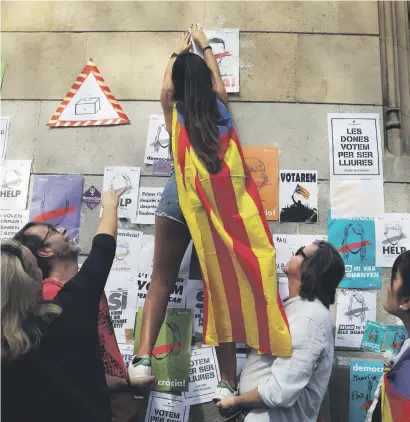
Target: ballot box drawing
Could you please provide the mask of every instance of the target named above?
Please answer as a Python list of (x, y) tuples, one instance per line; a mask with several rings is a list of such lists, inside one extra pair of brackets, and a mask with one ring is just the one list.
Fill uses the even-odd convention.
[(100, 102), (100, 98), (98, 97), (93, 97), (89, 98), (83, 98), (76, 103), (75, 106), (75, 114), (77, 115), (92, 114), (96, 114), (101, 109)]

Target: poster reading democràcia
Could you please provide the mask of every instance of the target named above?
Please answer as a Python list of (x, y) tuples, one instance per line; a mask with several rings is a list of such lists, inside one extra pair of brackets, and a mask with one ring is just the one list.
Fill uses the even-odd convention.
[(33, 176), (33, 193), (29, 217), (30, 221), (49, 223), (56, 227), (64, 227), (67, 231), (67, 235), (74, 241), (78, 243), (79, 236), (82, 197), (84, 178), (82, 175), (73, 174), (71, 175), (37, 175)]
[(339, 287), (344, 288), (377, 289), (381, 289), (382, 279), (381, 268), (375, 266), (375, 224), (373, 218), (359, 218), (361, 217), (346, 219), (340, 218), (331, 218), (329, 209), (328, 216), (328, 241), (339, 251), (345, 264), (345, 277)]
[(328, 113), (328, 120), (329, 151), (330, 171), (330, 179), (383, 179), (383, 171), (382, 152), (379, 119), (379, 115), (374, 113), (358, 113), (354, 114), (346, 113)]
[(138, 261), (140, 253), (143, 235), (143, 233), (139, 231), (122, 229), (118, 229), (116, 251), (112, 267), (111, 272), (118, 272), (124, 274), (136, 275), (138, 268)]

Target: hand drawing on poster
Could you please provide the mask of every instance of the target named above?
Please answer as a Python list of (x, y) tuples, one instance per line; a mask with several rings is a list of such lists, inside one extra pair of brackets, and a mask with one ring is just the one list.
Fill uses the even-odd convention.
[(318, 209), (317, 171), (282, 170), (280, 173), (280, 187), (279, 196), (280, 222), (299, 222), (314, 223), (318, 221)]
[[(205, 30), (210, 45), (217, 61), (223, 82), (224, 82), (227, 93), (234, 92), (239, 92), (239, 29), (209, 29)], [(203, 57), (201, 49), (194, 44), (193, 51), (197, 54)]]
[[(190, 359), (191, 351), (192, 329), (192, 313), (190, 309), (173, 308), (166, 311), (166, 315), (152, 353), (152, 361), (153, 371), (156, 377), (157, 383), (156, 389), (159, 391), (188, 391)], [(138, 351), (143, 313), (143, 309), (139, 306), (137, 316), (137, 320), (135, 332), (135, 342), (134, 353)]]
[(375, 226), (373, 218), (363, 218), (335, 219), (331, 218), (329, 209), (328, 216), (328, 240), (338, 251), (341, 255), (345, 264), (345, 277), (339, 286), (341, 288), (351, 288), (380, 289), (382, 280), (380, 267), (375, 267)]
[(29, 221), (29, 210), (18, 211), (14, 211), (0, 210), (0, 242), (11, 238)]
[(69, 238), (78, 243), (80, 222), (81, 204), (84, 178), (80, 175), (34, 175), (32, 203), (30, 209), (30, 221), (50, 223), (55, 227), (64, 227), (67, 231)]
[(389, 213), (375, 219), (376, 243), (376, 264), (381, 267), (392, 267), (395, 260), (402, 253), (410, 249), (410, 214)]
[(2, 116), (0, 118), (0, 143), (1, 141), (0, 148), (0, 161), (4, 160), (6, 158), (8, 142), (9, 135), (10, 129), (10, 122), (11, 118)]
[(278, 220), (278, 190), (279, 186), (278, 177), (278, 157), (279, 153), (277, 147), (256, 147), (244, 146), (243, 151), (246, 164), (257, 186), (267, 220)]
[(138, 205), (136, 218), (131, 221), (137, 224), (151, 225), (155, 225), (155, 213), (162, 195), (164, 188), (147, 187), (140, 187), (139, 190)]
[(1, 207), (3, 209), (16, 210), (25, 210), (27, 207), (27, 200), (32, 160), (5, 160), (3, 165), (0, 166), (0, 179), (1, 187), (0, 191)]
[(188, 422), (190, 406), (186, 406), (182, 397), (180, 396), (156, 392), (151, 392), (149, 398), (145, 419), (145, 422)]
[(194, 405), (204, 403), (211, 402), (215, 394), (215, 391), (220, 380), (220, 376), (218, 362), (214, 347), (203, 347), (199, 348), (193, 348), (191, 354), (189, 374), (189, 387), (188, 391), (183, 393), (185, 404), (190, 405)]
[(379, 115), (372, 113), (359, 113), (355, 114), (345, 113), (328, 113), (328, 120), (329, 145), (330, 179), (383, 179), (383, 170), (382, 153), (379, 120)]
[(349, 422), (364, 422), (366, 417), (367, 412), (373, 401), (375, 391), (380, 379), (382, 376), (384, 367), (382, 362), (358, 361), (351, 360), (350, 363), (350, 380), (349, 403)]
[(376, 321), (376, 292), (357, 290), (342, 290), (337, 291), (337, 305), (336, 328), (335, 346), (339, 347), (360, 348), (367, 321)]
[[(131, 220), (135, 218), (137, 212), (138, 200), (138, 193), (140, 177), (140, 167), (106, 167), (104, 173), (103, 190), (117, 191), (125, 188), (127, 190), (121, 195), (118, 213), (118, 218), (123, 218)], [(100, 214), (102, 216), (102, 209)]]
[(170, 159), (170, 136), (166, 129), (165, 120), (163, 115), (151, 115), (149, 119), (148, 132), (147, 136), (144, 163), (147, 164), (152, 164), (156, 161), (163, 161), (168, 162)]

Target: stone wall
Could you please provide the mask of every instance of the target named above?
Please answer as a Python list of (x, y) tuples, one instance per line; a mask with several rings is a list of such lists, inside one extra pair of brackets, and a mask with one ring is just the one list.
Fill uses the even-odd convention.
[[(207, 27), (238, 27), (240, 31), (240, 94), (231, 96), (233, 115), (243, 145), (277, 145), (280, 149), (280, 168), (318, 169), (319, 174), (319, 225), (271, 223), (273, 233), (327, 233), (326, 215), (329, 203), (329, 178), (327, 124), (326, 115), (330, 112), (379, 112), (382, 119), (382, 104), (379, 41), (378, 10), (376, 2), (276, 2), (216, 1), (200, 2), (65, 1), (27, 2), (2, 1), (1, 6), (1, 55), (8, 63), (1, 91), (3, 115), (12, 116), (8, 155), (9, 159), (33, 159), (33, 174), (56, 173), (80, 173), (85, 175), (85, 188), (93, 184), (101, 190), (104, 167), (111, 165), (140, 166), (142, 170), (141, 186), (164, 186), (167, 179), (150, 177), (152, 170), (143, 163), (148, 116), (161, 111), (159, 97), (164, 70), (178, 33), (193, 23), (201, 23)], [(90, 57), (95, 61), (107, 83), (131, 120), (131, 125), (118, 127), (49, 129), (45, 125)], [(408, 157), (397, 158), (385, 153), (385, 212), (409, 212), (410, 170)], [(357, 352), (338, 351), (331, 383), (330, 395), (333, 422), (346, 422), (348, 405), (348, 360), (354, 356), (365, 356)], [(83, 206), (80, 239), (86, 255), (97, 226), (98, 212), (89, 210)], [(191, 420), (216, 420), (212, 404), (191, 410)], [(382, 308), (384, 292), (378, 293), (378, 320), (389, 321)], [(384, 272), (384, 282), (390, 274)]]

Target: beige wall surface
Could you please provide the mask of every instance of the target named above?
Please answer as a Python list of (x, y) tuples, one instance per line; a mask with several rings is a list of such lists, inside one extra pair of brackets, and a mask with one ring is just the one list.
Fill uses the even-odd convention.
[[(187, 2), (155, 1), (59, 1), (33, 2), (1, 1), (1, 56), (8, 63), (1, 91), (1, 114), (12, 117), (8, 154), (9, 159), (33, 159), (33, 173), (80, 173), (85, 175), (85, 189), (92, 184), (101, 190), (104, 167), (109, 165), (142, 166), (141, 186), (164, 186), (167, 179), (151, 177), (152, 169), (143, 164), (148, 115), (162, 111), (158, 101), (164, 69), (178, 33), (197, 21), (207, 27), (238, 27), (240, 31), (240, 94), (231, 95), (233, 115), (243, 145), (277, 145), (280, 149), (280, 168), (318, 169), (319, 175), (319, 223), (315, 225), (273, 223), (270, 227), (274, 233), (327, 233), (326, 213), (329, 205), (329, 176), (326, 114), (330, 112), (378, 112), (382, 121), (382, 100), (380, 67), (378, 14), (376, 2), (240, 1), (191, 1)], [(94, 60), (107, 83), (131, 120), (131, 125), (115, 127), (50, 129), (45, 125), (90, 57)], [(410, 167), (406, 158), (396, 158), (385, 153), (385, 207), (388, 212), (410, 212)], [(346, 422), (348, 401), (348, 362), (351, 357), (363, 358), (367, 355), (339, 350), (331, 383), (332, 422)], [(90, 211), (83, 205), (80, 240), (86, 255), (97, 224), (98, 210)], [(191, 420), (218, 420), (212, 404), (191, 408)], [(382, 306), (384, 291), (378, 294), (378, 320), (388, 321)], [(146, 233), (152, 233), (152, 228), (139, 227)], [(384, 283), (390, 274), (384, 271)]]

